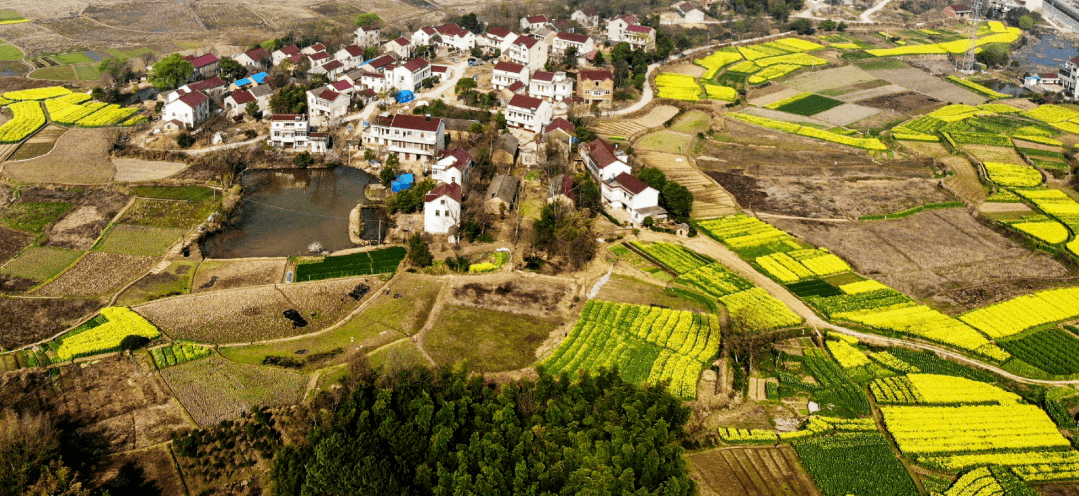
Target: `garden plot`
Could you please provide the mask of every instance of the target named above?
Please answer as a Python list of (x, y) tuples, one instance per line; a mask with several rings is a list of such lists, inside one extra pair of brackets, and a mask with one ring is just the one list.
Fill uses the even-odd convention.
[(836, 126), (845, 126), (876, 115), (882, 111), (871, 107), (869, 107), (848, 103), (824, 111), (819, 113), (814, 114), (814, 118), (821, 120)]
[(109, 296), (151, 269), (158, 260), (153, 257), (100, 252), (95, 251), (88, 253), (77, 263), (54, 280), (33, 292), (33, 296), (71, 296), (82, 297)]
[(16, 161), (25, 160), (41, 156), (47, 154), (53, 149), (56, 142), (67, 130), (66, 128), (51, 125), (44, 128), (22, 143), (7, 159), (9, 161)]
[(120, 224), (113, 226), (94, 249), (98, 251), (121, 254), (151, 257), (159, 257), (165, 254), (169, 248), (180, 242), (187, 230), (133, 225)]
[(287, 262), (286, 258), (275, 260), (207, 260), (199, 266), (192, 285), (192, 292), (204, 292), (221, 290), (247, 286), (281, 283)]
[[(74, 207), (49, 228), (40, 244), (46, 246), (82, 250), (90, 249), (111, 220), (128, 201), (128, 197), (121, 192), (108, 189), (89, 189), (69, 196), (61, 194), (59, 200), (73, 203)], [(52, 190), (51, 193), (69, 193), (62, 190)]]
[(694, 196), (694, 202), (691, 216), (695, 218), (705, 218), (726, 215), (736, 212), (737, 206), (735, 200), (728, 192), (711, 180), (692, 165), (686, 156), (667, 153), (643, 150), (638, 150), (638, 157), (646, 164), (659, 169), (664, 172), (669, 180), (675, 181), (689, 189)]
[[(182, 296), (159, 300), (133, 308), (172, 337), (210, 343), (233, 343), (296, 336), (312, 333), (334, 324), (358, 306), (359, 302), (347, 295), (360, 283), (372, 286), (369, 278), (345, 278), (311, 283), (301, 283), (284, 286), (264, 286)], [(296, 310), (306, 322), (306, 326), (297, 326), (283, 314), (288, 310)]]
[[(938, 158), (955, 174), (945, 179), (945, 183), (958, 195), (969, 203), (980, 204), (985, 200), (988, 194), (988, 188), (981, 182), (978, 172), (970, 162), (964, 158), (951, 155)], [(934, 145), (943, 148), (939, 143), (926, 143), (923, 145)]]
[(802, 91), (815, 93), (874, 81), (879, 79), (854, 65), (846, 66), (805, 73), (794, 77), (786, 81), (785, 85)]
[(131, 306), (166, 297), (188, 293), (198, 260), (180, 259), (172, 262), (166, 269), (159, 271), (155, 270), (140, 279), (123, 292), (118, 298), (115, 304), (119, 306)]
[(691, 136), (683, 133), (665, 130), (651, 133), (644, 136), (634, 142), (634, 148), (644, 150), (652, 150), (674, 154), (689, 153), (695, 139)]
[(740, 447), (725, 449), (716, 449), (687, 455), (692, 467), (691, 475), (698, 483), (703, 495), (728, 496), (782, 496), (786, 495), (817, 496), (821, 494), (813, 484), (793, 450), (788, 446), (775, 447)]
[(227, 419), (233, 419), (260, 406), (274, 407), (291, 405), (301, 402), (306, 389), (307, 375), (275, 368), (233, 363), (216, 355), (206, 359), (198, 360), (162, 370), (161, 374), (199, 426), (206, 427)]
[[(760, 107), (764, 107), (788, 98), (794, 97), (804, 92), (803, 91), (795, 88), (788, 88), (781, 85), (774, 85), (777, 89), (772, 92), (759, 96), (755, 96), (747, 101), (752, 105)], [(754, 91), (755, 95), (758, 92)]]
[(536, 360), (535, 350), (540, 347), (552, 332), (561, 325), (559, 321), (533, 316), (476, 308), (456, 306), (445, 306), (439, 312), (431, 328), (423, 335), (422, 346), (437, 364), (454, 366), (467, 360), (470, 370), (477, 372), (494, 372), (518, 370), (529, 366)]
[(547, 318), (558, 317), (562, 308), (569, 307), (573, 286), (560, 282), (545, 280), (522, 280), (514, 275), (500, 273), (483, 277), (482, 282), (472, 282), (454, 285), (448, 293), (447, 302), (456, 305), (474, 307), (510, 313), (515, 313)]
[(41, 282), (50, 279), (73, 263), (81, 256), (83, 252), (58, 248), (50, 248), (33, 246), (27, 249), (18, 256), (0, 267), (0, 274), (8, 275)]
[(119, 182), (134, 182), (153, 181), (163, 179), (182, 171), (187, 165), (181, 162), (155, 161), (126, 158), (115, 158), (111, 160), (116, 169), (116, 173), (113, 180)]
[[(106, 184), (114, 175), (115, 169), (108, 157), (110, 147), (109, 130), (101, 128), (92, 129), (80, 128), (72, 128), (57, 140), (54, 150), (47, 155), (20, 162), (9, 162), (4, 164), (4, 174), (13, 181), (32, 183), (86, 184)], [(79, 164), (75, 168), (72, 164)]]
[(60, 331), (77, 323), (94, 313), (103, 306), (96, 300), (23, 298), (0, 298), (0, 315), (19, 315), (21, 319), (0, 319), (0, 347), (12, 348), (32, 343), (53, 336)]
[(956, 85), (932, 76), (918, 69), (908, 67), (899, 69), (869, 70), (869, 73), (876, 77), (886, 80), (894, 84), (940, 100), (946, 102), (974, 105), (985, 103), (988, 99)]
[(802, 116), (811, 116), (828, 110), (841, 105), (843, 103), (834, 99), (811, 93), (802, 93), (802, 94), (772, 103), (767, 108), (783, 112), (791, 113)]
[(775, 219), (770, 222), (810, 243), (827, 248), (844, 258), (859, 272), (871, 275), (876, 279), (902, 292), (918, 298), (929, 298), (959, 310), (981, 306), (1029, 292), (1032, 285), (1070, 276), (1068, 269), (1044, 253), (1031, 251), (982, 225), (963, 209), (947, 209), (920, 213), (903, 219), (865, 222), (828, 223)]
[(666, 105), (660, 105), (653, 108), (645, 115), (632, 120), (635, 123), (648, 128), (658, 127), (663, 125), (677, 114), (679, 110), (677, 107)]

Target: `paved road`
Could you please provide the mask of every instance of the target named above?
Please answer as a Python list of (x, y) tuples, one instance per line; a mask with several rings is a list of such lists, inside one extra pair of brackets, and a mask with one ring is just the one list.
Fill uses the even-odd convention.
[(860, 21), (867, 23), (873, 23), (871, 16), (885, 7), (889, 3), (893, 0), (881, 0), (872, 7), (863, 12), (860, 16)]
[(694, 238), (678, 239), (671, 235), (642, 230), (640, 238), (650, 241), (680, 242), (688, 248), (711, 257), (766, 291), (800, 316), (805, 319), (807, 325), (819, 330), (829, 330), (856, 337), (865, 342), (877, 345), (920, 349), (934, 352), (939, 356), (951, 359), (966, 365), (986, 370), (1020, 383), (1050, 385), (1068, 385), (1079, 384), (1079, 380), (1043, 380), (1021, 377), (994, 366), (970, 358), (932, 343), (916, 339), (897, 339), (856, 331), (824, 321), (811, 309), (783, 286), (760, 273), (725, 246), (702, 234)]

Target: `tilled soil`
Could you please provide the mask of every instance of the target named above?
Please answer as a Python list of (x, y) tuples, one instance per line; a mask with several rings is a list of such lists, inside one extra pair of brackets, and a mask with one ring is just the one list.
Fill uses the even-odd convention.
[(9, 349), (34, 342), (52, 336), (73, 325), (83, 318), (100, 309), (103, 305), (97, 300), (21, 298), (0, 298), (0, 315), (9, 316), (0, 320), (0, 347)]

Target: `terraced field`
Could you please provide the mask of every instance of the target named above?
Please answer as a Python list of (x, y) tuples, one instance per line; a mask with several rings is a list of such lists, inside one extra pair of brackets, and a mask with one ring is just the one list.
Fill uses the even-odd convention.
[(698, 218), (705, 218), (732, 214), (736, 211), (737, 205), (733, 196), (707, 176), (701, 173), (686, 156), (655, 151), (641, 150), (637, 154), (644, 163), (658, 168), (664, 172), (669, 180), (676, 181), (690, 190), (694, 196), (694, 203), (691, 217)]
[(820, 495), (807, 475), (793, 450), (787, 446), (780, 447), (755, 447), (720, 449), (693, 454), (686, 457), (692, 462), (694, 470), (692, 475), (700, 483), (701, 494), (720, 496), (779, 496), (783, 495), (816, 496)]

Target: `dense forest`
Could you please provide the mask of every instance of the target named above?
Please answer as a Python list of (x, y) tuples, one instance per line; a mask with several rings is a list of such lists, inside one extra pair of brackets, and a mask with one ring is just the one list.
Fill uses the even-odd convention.
[(686, 495), (694, 493), (695, 485), (686, 472), (679, 442), (690, 411), (661, 387), (640, 387), (623, 381), (616, 371), (605, 371), (573, 381), (539, 371), (538, 380), (512, 381), (499, 387), (461, 371), (416, 367), (389, 374), (363, 367), (356, 367), (337, 394), (323, 394), (309, 410), (305, 441), (284, 446), (274, 456), (271, 473), (271, 490), (274, 495), (431, 494), (439, 495), (494, 494), (540, 495), (549, 494), (623, 494)]

